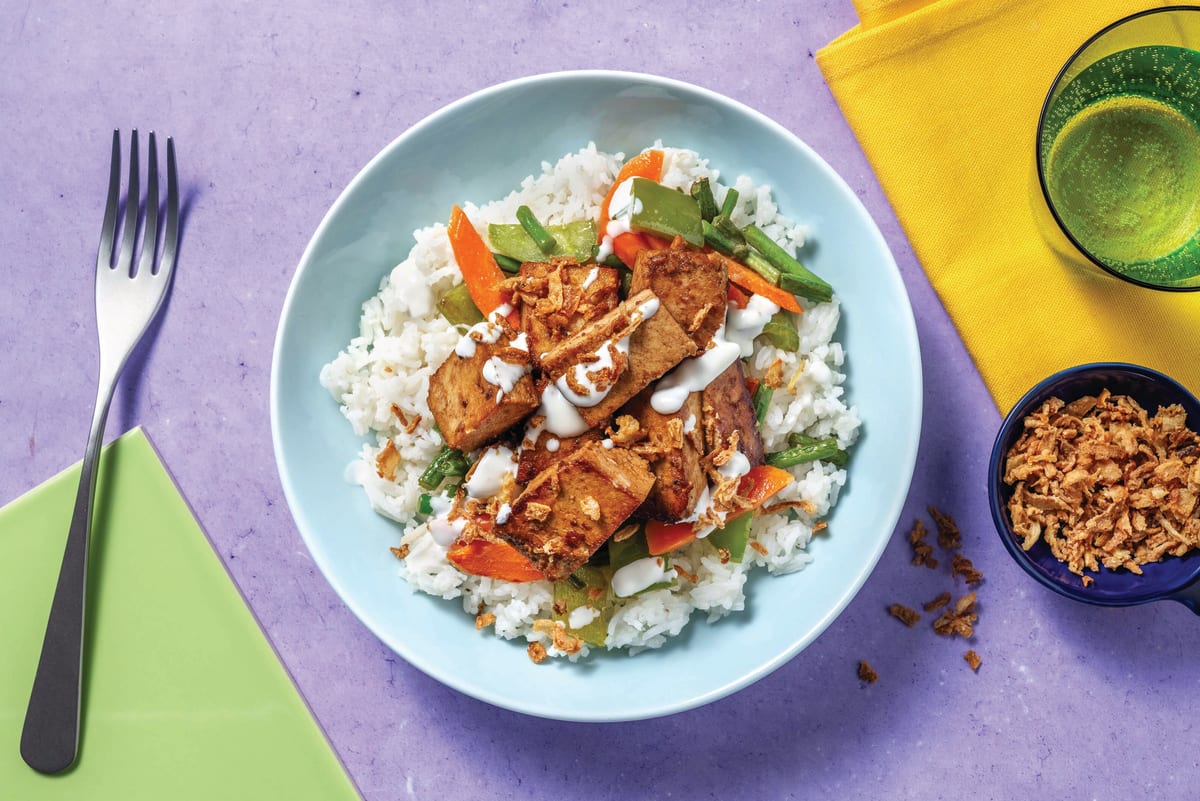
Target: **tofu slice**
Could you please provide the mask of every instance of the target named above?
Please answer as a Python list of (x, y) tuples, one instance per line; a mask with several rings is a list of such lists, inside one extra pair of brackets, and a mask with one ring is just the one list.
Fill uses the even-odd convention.
[(495, 527), (494, 532), (526, 556), (552, 581), (563, 580), (586, 562), (644, 501), (655, 480), (645, 460), (628, 450), (617, 447), (606, 449), (598, 442), (590, 442), (537, 475), (511, 504), (511, 513), (506, 522)]
[(738, 432), (738, 449), (749, 461), (752, 466), (762, 464), (764, 459), (764, 447), (758, 428), (751, 395), (747, 387), (742, 363), (739, 358), (701, 391), (701, 400), (703, 429), (708, 452), (726, 447), (732, 432)]
[(705, 452), (701, 424), (702, 414), (700, 393), (691, 393), (679, 411), (665, 415), (654, 410), (650, 404), (653, 386), (636, 395), (619, 413), (633, 416), (647, 436), (644, 442), (657, 450), (657, 455), (649, 458), (650, 468), (655, 477), (654, 486), (638, 512), (639, 516), (671, 522), (683, 519), (691, 515), (707, 483), (707, 478), (701, 460)]
[(522, 265), (519, 273), (520, 281), (515, 293), (520, 307), (522, 328), (527, 335), (530, 350), (535, 360), (591, 321), (602, 316), (616, 307), (619, 301), (619, 277), (616, 269), (598, 265), (582, 265), (570, 258), (557, 258), (547, 262), (529, 262)]
[(698, 348), (704, 349), (725, 320), (728, 280), (725, 261), (714, 254), (690, 249), (678, 238), (669, 250), (645, 250), (640, 253), (634, 266), (630, 289), (631, 295), (644, 289), (651, 289), (660, 300), (664, 309), (677, 321)]
[[(601, 350), (629, 333), (628, 354), (602, 400), (591, 406), (580, 406), (578, 412), (589, 427), (596, 428), (639, 392), (684, 359), (699, 352), (697, 347), (672, 315), (663, 312), (655, 294), (647, 289), (633, 294), (610, 312), (573, 334), (541, 358), (542, 368), (551, 380), (556, 381), (580, 365), (590, 363)], [(652, 314), (645, 316), (641, 310), (654, 309)]]
[[(474, 450), (493, 441), (534, 412), (540, 404), (529, 370), (531, 360), (527, 351), (507, 346), (504, 341), (493, 344), (477, 342), (472, 356), (466, 359), (454, 351), (430, 378), (428, 404), (447, 445), (465, 452)], [(508, 392), (501, 392), (501, 387), (487, 380), (484, 369), (492, 359), (524, 369), (524, 373)]]
[(590, 442), (598, 442), (604, 437), (600, 429), (592, 429), (577, 437), (557, 437), (549, 432), (540, 432), (536, 442), (525, 441), (518, 454), (516, 481), (520, 485), (528, 484), (535, 476)]

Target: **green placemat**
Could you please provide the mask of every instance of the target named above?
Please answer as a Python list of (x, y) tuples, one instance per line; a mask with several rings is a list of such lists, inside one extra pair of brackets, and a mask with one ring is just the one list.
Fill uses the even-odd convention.
[(72, 770), (53, 778), (33, 772), (19, 757), (20, 733), (65, 541), (79, 474), (78, 466), (68, 469), (0, 510), (0, 774), (0, 799), (88, 801), (274, 799), (294, 801), (358, 801), (355, 789), (143, 432), (138, 428), (109, 445), (103, 453), (94, 522), (89, 584), (88, 636), (80, 754)]

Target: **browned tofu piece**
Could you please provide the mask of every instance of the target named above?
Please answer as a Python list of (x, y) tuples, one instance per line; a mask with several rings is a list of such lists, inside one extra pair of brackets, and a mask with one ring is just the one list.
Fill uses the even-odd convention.
[(690, 517), (708, 480), (701, 462), (704, 451), (701, 421), (702, 417), (700, 393), (691, 393), (679, 411), (666, 415), (657, 412), (650, 405), (653, 386), (638, 394), (618, 413), (632, 415), (639, 423), (639, 433), (646, 437), (638, 443), (645, 446), (651, 470), (655, 477), (655, 484), (639, 512), (639, 516), (671, 522)]
[(749, 461), (752, 466), (762, 464), (764, 457), (764, 447), (758, 428), (751, 395), (747, 387), (741, 360), (736, 360), (701, 392), (703, 431), (709, 452), (725, 448), (733, 432), (738, 432), (738, 449)]
[[(596, 428), (634, 396), (685, 358), (697, 354), (699, 349), (674, 318), (663, 311), (653, 292), (647, 289), (632, 295), (610, 312), (569, 337), (541, 358), (542, 367), (550, 379), (556, 381), (579, 366), (594, 362), (598, 354), (625, 336), (629, 337), (627, 357), (614, 359), (615, 377), (593, 379), (598, 386), (602, 383), (610, 387), (602, 400), (591, 406), (580, 406), (578, 411), (589, 427)], [(642, 309), (655, 309), (648, 317), (642, 314)]]
[(430, 378), (428, 404), (447, 444), (451, 447), (465, 452), (474, 450), (494, 440), (535, 411), (540, 403), (531, 375), (527, 372), (517, 381), (510, 392), (500, 393), (500, 387), (484, 378), (484, 367), (493, 356), (509, 364), (529, 366), (529, 354), (522, 350), (505, 346), (502, 342), (494, 344), (478, 342), (473, 357), (463, 358), (454, 351)]
[(525, 442), (518, 455), (516, 482), (522, 485), (527, 484), (538, 474), (590, 442), (599, 441), (603, 436), (599, 429), (592, 429), (577, 437), (557, 437), (546, 431), (540, 433), (536, 443)]
[(685, 330), (699, 348), (705, 348), (724, 321), (726, 309), (728, 278), (724, 260), (714, 254), (689, 249), (678, 239), (669, 250), (643, 250), (638, 257), (632, 273), (630, 295), (647, 288), (654, 291), (664, 307)]
[(582, 265), (570, 258), (556, 258), (547, 263), (529, 262), (521, 266), (515, 295), (519, 302), (522, 328), (527, 335), (530, 349), (535, 359), (590, 322), (615, 308), (619, 301), (619, 277), (616, 269), (597, 265)]
[(644, 500), (655, 480), (645, 460), (628, 450), (617, 447), (606, 449), (598, 442), (590, 442), (536, 476), (511, 504), (511, 513), (506, 522), (495, 527), (494, 532), (519, 550), (552, 581), (563, 580), (584, 564)]

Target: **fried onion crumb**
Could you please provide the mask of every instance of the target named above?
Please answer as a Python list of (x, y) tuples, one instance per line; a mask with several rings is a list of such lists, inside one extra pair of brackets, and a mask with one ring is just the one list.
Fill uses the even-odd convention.
[(938, 561), (932, 554), (932, 546), (925, 543), (924, 539), (928, 532), (923, 522), (918, 518), (914, 522), (908, 536), (913, 553), (913, 564), (919, 566), (925, 566), (931, 569), (937, 569)]
[(532, 662), (539, 664), (546, 660), (548, 655), (545, 646), (539, 642), (530, 642), (527, 648), (528, 655)]
[(974, 568), (972, 561), (968, 558), (960, 554), (954, 554), (952, 561), (952, 575), (961, 575), (967, 585), (976, 586), (983, 581), (983, 574)]
[(475, 626), (477, 630), (481, 630), (495, 623), (496, 619), (495, 614), (488, 612), (489, 613), (478, 614), (475, 620)]
[(951, 592), (944, 592), (927, 603), (923, 604), (923, 609), (926, 611), (934, 611), (948, 604), (951, 598)]
[(408, 555), (411, 547), (407, 544), (403, 544), (399, 547), (393, 547), (389, 548), (390, 552), (398, 559), (405, 559)]
[(979, 655), (972, 649), (964, 653), (964, 658), (973, 671), (978, 672), (980, 666), (982, 661)]
[(933, 622), (933, 627), (935, 632), (940, 635), (949, 637), (958, 636), (968, 639), (972, 637), (974, 633), (973, 625), (978, 619), (978, 614), (975, 610), (976, 593), (969, 593), (958, 600), (951, 609), (945, 612)]
[(937, 541), (940, 547), (945, 550), (954, 550), (961, 547), (961, 532), (954, 518), (929, 504), (928, 511), (935, 523), (937, 531)]
[(877, 673), (868, 662), (861, 660), (858, 663), (857, 672), (858, 678), (862, 681), (868, 684), (873, 684), (877, 681), (879, 677)]
[(921, 619), (921, 615), (909, 607), (895, 603), (888, 606), (887, 610), (889, 614), (901, 621), (907, 626), (911, 628)]

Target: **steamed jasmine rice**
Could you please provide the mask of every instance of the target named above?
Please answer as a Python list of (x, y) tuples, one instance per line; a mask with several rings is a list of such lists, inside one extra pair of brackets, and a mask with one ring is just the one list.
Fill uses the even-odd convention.
[[(549, 581), (514, 583), (465, 574), (450, 563), (417, 510), (423, 490), (417, 479), (444, 445), (427, 402), (430, 377), (455, 348), (463, 332), (441, 316), (435, 301), (462, 280), (443, 223), (416, 230), (415, 244), (408, 256), (383, 278), (378, 294), (364, 302), (358, 335), (321, 371), (320, 382), (331, 392), (356, 434), (368, 439), (345, 473), (349, 481), (361, 485), (374, 510), (398, 523), (399, 576), (415, 590), (456, 602), (471, 616), (494, 616), (493, 630), (498, 637), (541, 643), (552, 657), (565, 655), (539, 620), (550, 619), (554, 588)], [(814, 532), (821, 529), (846, 480), (846, 470), (820, 461), (789, 468), (796, 478), (769, 503), (804, 502), (803, 507), (754, 516), (744, 562), (722, 561), (714, 547), (702, 538), (670, 556), (678, 578), (672, 586), (613, 601), (604, 647), (635, 652), (664, 645), (700, 613), (709, 623), (746, 608), (745, 583), (752, 570), (781, 575), (802, 570), (813, 560), (806, 548)], [(775, 392), (759, 430), (766, 452), (783, 450), (790, 432), (835, 437), (842, 450), (855, 443), (860, 426), (857, 411), (844, 397), (844, 351), (834, 339), (840, 309), (836, 299), (816, 304), (801, 300), (805, 313), (796, 316), (800, 347), (792, 353), (758, 341), (745, 372), (760, 379), (772, 370), (784, 383)], [(546, 225), (598, 218), (601, 204), (624, 159), (623, 154), (607, 154), (590, 145), (543, 167), (508, 196), (482, 206), (462, 206), (474, 226), (485, 232), (488, 223), (511, 223), (524, 204)], [(741, 227), (752, 222), (791, 253), (803, 245), (807, 230), (778, 211), (769, 188), (739, 176), (733, 184), (740, 196), (731, 220)], [(665, 155), (661, 184), (686, 191), (696, 179), (707, 176), (719, 205), (728, 190), (717, 172), (693, 151), (659, 147)], [(393, 478), (377, 468), (379, 454), (387, 447), (399, 455)], [(587, 644), (569, 657), (587, 656)]]

